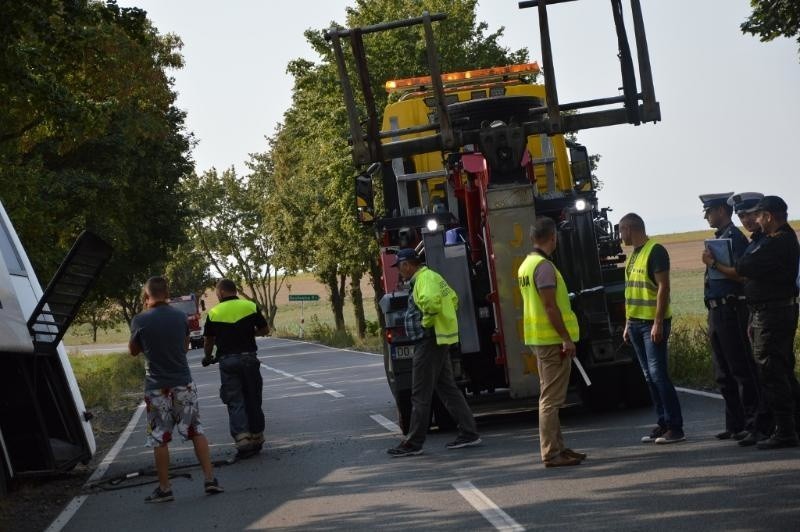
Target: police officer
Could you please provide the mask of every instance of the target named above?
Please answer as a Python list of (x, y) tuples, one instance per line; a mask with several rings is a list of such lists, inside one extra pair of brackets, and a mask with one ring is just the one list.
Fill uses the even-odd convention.
[(704, 216), (710, 226), (716, 229), (715, 238), (729, 243), (731, 255), (727, 257), (717, 257), (709, 250), (705, 250), (703, 259), (706, 264), (704, 280), (704, 302), (708, 312), (708, 335), (712, 350), (712, 359), (716, 382), (725, 402), (725, 430), (715, 436), (721, 440), (731, 439), (742, 440), (753, 430), (753, 424), (759, 404), (759, 395), (756, 370), (747, 335), (748, 312), (744, 299), (742, 282), (727, 277), (716, 268), (723, 263), (733, 266), (744, 253), (748, 243), (744, 235), (731, 221), (733, 209), (728, 200), (732, 193), (700, 195), (703, 204)]
[(767, 403), (774, 415), (775, 429), (769, 438), (757, 443), (758, 449), (773, 449), (798, 446), (800, 442), (797, 435), (797, 409), (800, 405), (800, 387), (794, 374), (795, 358), (793, 346), (798, 320), (798, 289), (796, 282), (800, 257), (800, 244), (794, 231), (787, 223), (787, 205), (779, 196), (765, 196), (754, 208), (757, 214), (757, 221), (764, 235), (758, 246), (742, 257), (736, 265), (736, 272), (747, 279), (744, 288), (751, 315), (752, 343), (753, 351), (760, 374)]

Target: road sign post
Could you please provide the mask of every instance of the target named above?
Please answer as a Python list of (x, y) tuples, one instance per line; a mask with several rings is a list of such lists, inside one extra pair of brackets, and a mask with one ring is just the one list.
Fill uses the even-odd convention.
[(300, 333), (299, 335), (302, 340), (304, 337), (304, 303), (307, 301), (317, 301), (320, 299), (319, 295), (313, 294), (289, 294), (288, 300), (291, 302), (297, 301), (301, 302), (300, 329)]

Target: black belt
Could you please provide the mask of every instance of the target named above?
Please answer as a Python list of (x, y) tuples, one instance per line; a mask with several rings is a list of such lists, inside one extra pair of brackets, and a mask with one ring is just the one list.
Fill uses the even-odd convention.
[(752, 311), (757, 311), (769, 309), (774, 308), (778, 308), (790, 306), (798, 303), (798, 297), (792, 297), (792, 298), (769, 301), (748, 304), (749, 309)]
[(220, 360), (224, 358), (238, 356), (249, 356), (247, 355), (257, 356), (257, 352), (243, 352), (241, 353), (235, 353), (218, 355), (216, 358)]
[(711, 298), (705, 300), (705, 305), (707, 309), (713, 309), (725, 305), (731, 305), (745, 301), (745, 296), (738, 296), (730, 295), (722, 298)]

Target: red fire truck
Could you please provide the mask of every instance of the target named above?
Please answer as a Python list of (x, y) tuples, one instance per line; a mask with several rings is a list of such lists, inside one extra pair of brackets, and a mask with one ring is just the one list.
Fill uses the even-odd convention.
[(183, 312), (187, 315), (187, 322), (189, 327), (190, 345), (192, 349), (203, 347), (203, 333), (200, 321), (201, 316), (197, 297), (193, 294), (174, 297), (169, 299), (169, 305)]

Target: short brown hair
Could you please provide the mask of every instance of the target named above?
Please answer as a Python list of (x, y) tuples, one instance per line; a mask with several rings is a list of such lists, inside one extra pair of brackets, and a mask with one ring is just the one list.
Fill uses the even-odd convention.
[(154, 297), (161, 298), (168, 298), (169, 293), (167, 280), (161, 276), (152, 276), (146, 282), (144, 288), (147, 294)]
[(552, 218), (545, 216), (538, 216), (531, 228), (531, 238), (536, 242), (542, 242), (547, 240), (553, 236), (556, 232), (556, 226), (555, 222)]
[(228, 279), (222, 279), (216, 283), (216, 288), (221, 291), (228, 293), (237, 294), (237, 290), (236, 285), (232, 280)]
[(619, 223), (627, 222), (632, 228), (637, 229), (643, 232), (645, 231), (645, 224), (643, 219), (638, 214), (634, 213), (628, 213), (621, 218)]

